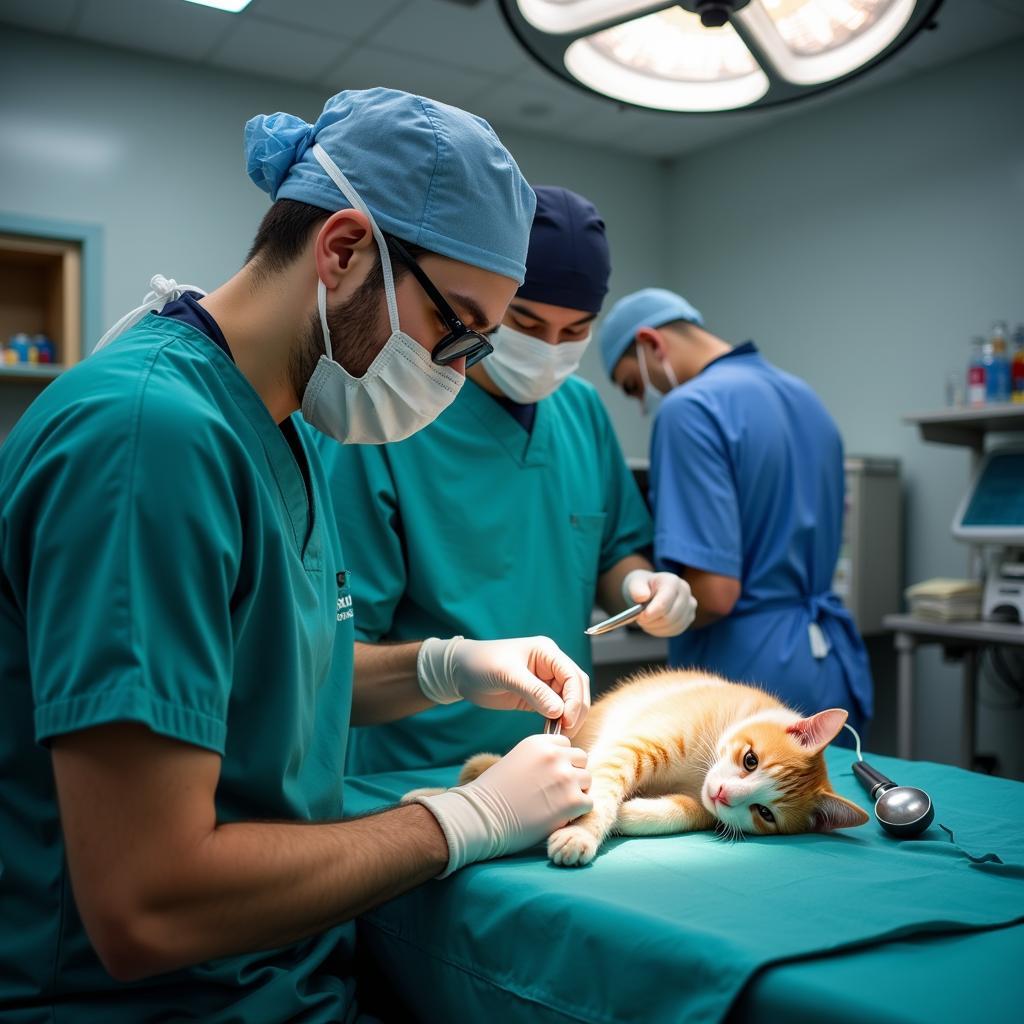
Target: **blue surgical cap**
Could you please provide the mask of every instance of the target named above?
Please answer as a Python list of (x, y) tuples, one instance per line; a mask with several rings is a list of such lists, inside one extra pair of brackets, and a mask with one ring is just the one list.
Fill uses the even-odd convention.
[(668, 290), (657, 288), (647, 288), (631, 294), (619, 300), (611, 309), (600, 325), (599, 336), (602, 357), (607, 372), (611, 376), (617, 364), (634, 340), (638, 331), (643, 327), (656, 328), (672, 322), (681, 320), (703, 325), (703, 316), (685, 298)]
[(537, 205), (531, 230), (525, 281), (517, 293), (522, 298), (557, 306), (598, 313), (608, 289), (610, 258), (604, 223), (595, 206), (587, 199), (565, 188), (549, 186), (536, 186)]
[(287, 113), (254, 116), (245, 126), (245, 145), (248, 175), (274, 199), (292, 199), (333, 211), (351, 207), (312, 154), (313, 142), (319, 143), (356, 189), (383, 231), (442, 255), (522, 282), (536, 196), (511, 156), (486, 121), (463, 110), (412, 94), (383, 88), (344, 91), (329, 99), (314, 125)]

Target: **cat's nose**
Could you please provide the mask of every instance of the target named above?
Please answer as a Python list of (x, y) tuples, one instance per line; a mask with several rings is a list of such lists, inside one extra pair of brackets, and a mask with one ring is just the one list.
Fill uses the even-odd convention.
[(728, 807), (730, 804), (726, 794), (724, 785), (721, 785), (717, 794), (713, 796), (713, 802)]

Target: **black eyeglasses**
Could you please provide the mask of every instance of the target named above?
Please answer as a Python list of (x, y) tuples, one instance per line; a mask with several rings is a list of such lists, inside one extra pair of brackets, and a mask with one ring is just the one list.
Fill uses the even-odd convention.
[(467, 328), (440, 292), (421, 268), (414, 258), (394, 236), (388, 235), (386, 239), (390, 251), (403, 263), (416, 279), (437, 310), (449, 332), (432, 348), (431, 357), (435, 364), (446, 366), (464, 357), (468, 368), (493, 352), (493, 346), (487, 337), (474, 330)]

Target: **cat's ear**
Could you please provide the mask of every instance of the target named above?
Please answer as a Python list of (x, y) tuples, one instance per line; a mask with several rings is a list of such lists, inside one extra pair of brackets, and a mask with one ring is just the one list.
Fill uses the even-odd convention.
[(828, 832), (836, 829), (854, 827), (866, 823), (869, 819), (868, 814), (856, 804), (832, 792), (828, 791), (820, 795), (811, 819), (811, 831)]
[(802, 747), (813, 753), (818, 753), (828, 745), (840, 732), (848, 716), (848, 711), (835, 708), (820, 712), (807, 718), (802, 718), (788, 727), (786, 731), (797, 738)]

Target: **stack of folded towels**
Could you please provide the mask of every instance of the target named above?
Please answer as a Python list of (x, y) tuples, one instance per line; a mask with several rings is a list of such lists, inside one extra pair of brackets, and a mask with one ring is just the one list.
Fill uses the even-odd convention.
[(980, 581), (945, 578), (934, 578), (916, 584), (904, 590), (911, 615), (924, 619), (936, 621), (975, 620), (981, 618), (982, 586)]

